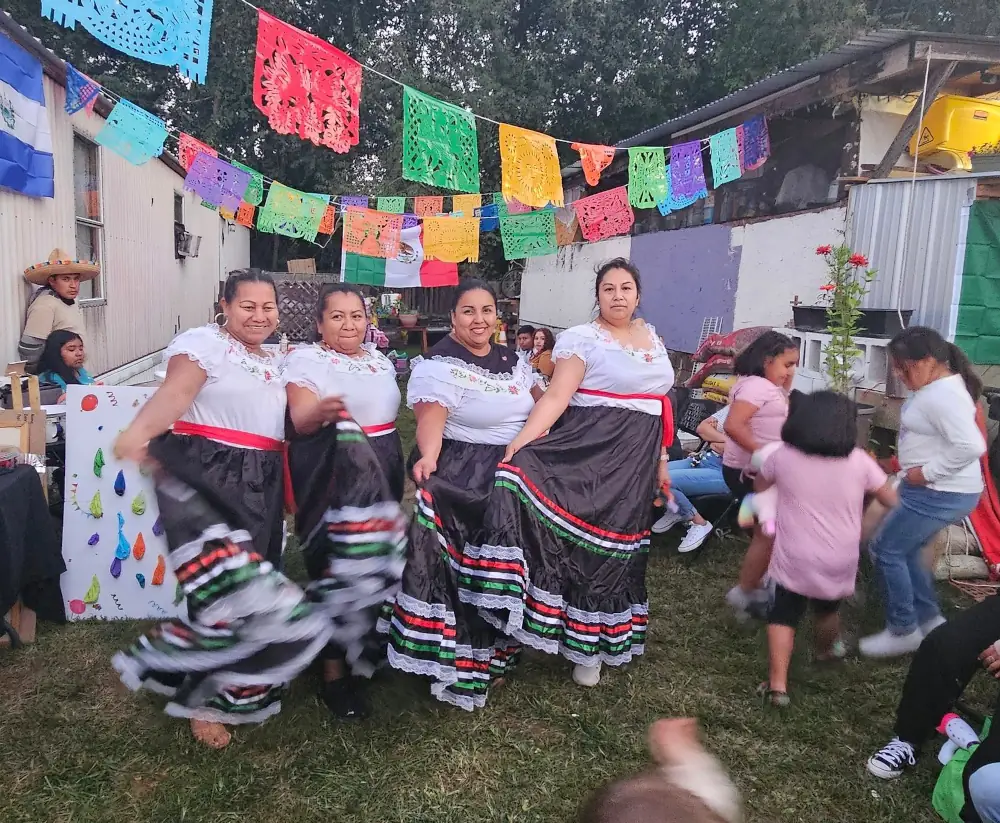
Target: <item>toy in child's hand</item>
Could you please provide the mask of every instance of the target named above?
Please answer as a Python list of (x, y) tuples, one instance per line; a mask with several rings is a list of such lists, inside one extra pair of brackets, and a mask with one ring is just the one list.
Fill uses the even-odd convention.
[(660, 508), (665, 507), (670, 513), (677, 514), (679, 511), (679, 507), (674, 498), (672, 492), (665, 493), (663, 489), (659, 489), (654, 500), (654, 506)]
[(948, 713), (943, 718), (936, 731), (948, 737), (939, 753), (938, 758), (942, 765), (946, 765), (959, 749), (970, 749), (981, 742), (977, 733), (965, 720), (955, 713)]
[[(741, 504), (738, 514), (739, 525), (744, 528), (751, 528), (755, 522), (760, 524), (762, 532), (769, 537), (774, 536), (777, 511), (777, 489), (773, 487), (761, 492), (746, 494)], [(780, 441), (766, 445), (752, 455), (749, 467), (754, 473), (759, 472), (765, 460), (780, 446)]]

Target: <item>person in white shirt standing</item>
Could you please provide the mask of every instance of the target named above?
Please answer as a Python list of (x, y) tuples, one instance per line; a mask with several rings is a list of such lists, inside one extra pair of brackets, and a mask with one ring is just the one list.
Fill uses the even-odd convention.
[(900, 505), (886, 517), (871, 546), (886, 605), (886, 630), (860, 640), (860, 653), (870, 657), (892, 657), (916, 651), (925, 636), (944, 622), (937, 603), (932, 572), (921, 562), (921, 550), (938, 531), (967, 517), (976, 506), (984, 488), (979, 461), (987, 446), (976, 422), (976, 405), (983, 386), (964, 353), (931, 328), (913, 327), (898, 333), (887, 347), (893, 368), (913, 394), (902, 406), (897, 451), (902, 480), (899, 491)]

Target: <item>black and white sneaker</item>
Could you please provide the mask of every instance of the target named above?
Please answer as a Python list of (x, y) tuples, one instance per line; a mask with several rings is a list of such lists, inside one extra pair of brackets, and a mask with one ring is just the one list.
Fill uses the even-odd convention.
[(867, 761), (867, 769), (870, 774), (881, 779), (888, 780), (900, 777), (906, 769), (916, 765), (916, 754), (914, 748), (908, 743), (896, 737)]

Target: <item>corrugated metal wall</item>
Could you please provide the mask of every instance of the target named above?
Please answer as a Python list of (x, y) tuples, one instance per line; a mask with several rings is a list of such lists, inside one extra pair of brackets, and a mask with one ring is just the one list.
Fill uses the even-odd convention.
[(962, 214), (975, 200), (976, 178), (956, 177), (918, 178), (915, 184), (908, 180), (882, 181), (851, 188), (847, 226), (847, 241), (854, 251), (865, 254), (878, 273), (865, 302), (867, 308), (913, 309), (912, 325), (928, 325), (947, 335), (951, 330), (950, 316), (957, 297), (954, 293), (961, 270), (960, 249), (964, 247), (966, 226)]
[[(158, 160), (137, 167), (111, 152), (99, 147), (104, 233), (104, 305), (84, 305), (88, 369), (95, 374), (117, 367), (163, 348), (175, 332), (209, 321), (220, 277), (228, 269), (249, 266), (249, 231), (243, 227), (227, 227), (217, 213), (201, 207), (194, 195), (185, 194), (185, 221), (188, 231), (203, 237), (199, 257), (181, 261), (174, 258), (173, 219), (173, 196), (182, 190), (183, 179)], [(23, 268), (45, 259), (55, 246), (75, 256), (75, 237), (73, 187), (73, 130), (92, 139), (103, 125), (103, 119), (80, 112), (71, 118), (64, 113), (64, 89), (45, 76), (45, 96), (54, 145), (55, 199), (33, 199), (0, 189), (0, 366), (17, 358), (16, 348), (21, 332), (29, 289), (22, 277)]]

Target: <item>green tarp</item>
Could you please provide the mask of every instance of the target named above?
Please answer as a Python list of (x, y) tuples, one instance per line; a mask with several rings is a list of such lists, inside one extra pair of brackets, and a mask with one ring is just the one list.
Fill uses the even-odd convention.
[(973, 202), (970, 212), (966, 252), (962, 280), (955, 343), (966, 352), (973, 363), (985, 365), (1000, 364), (1000, 201), (985, 200)]

